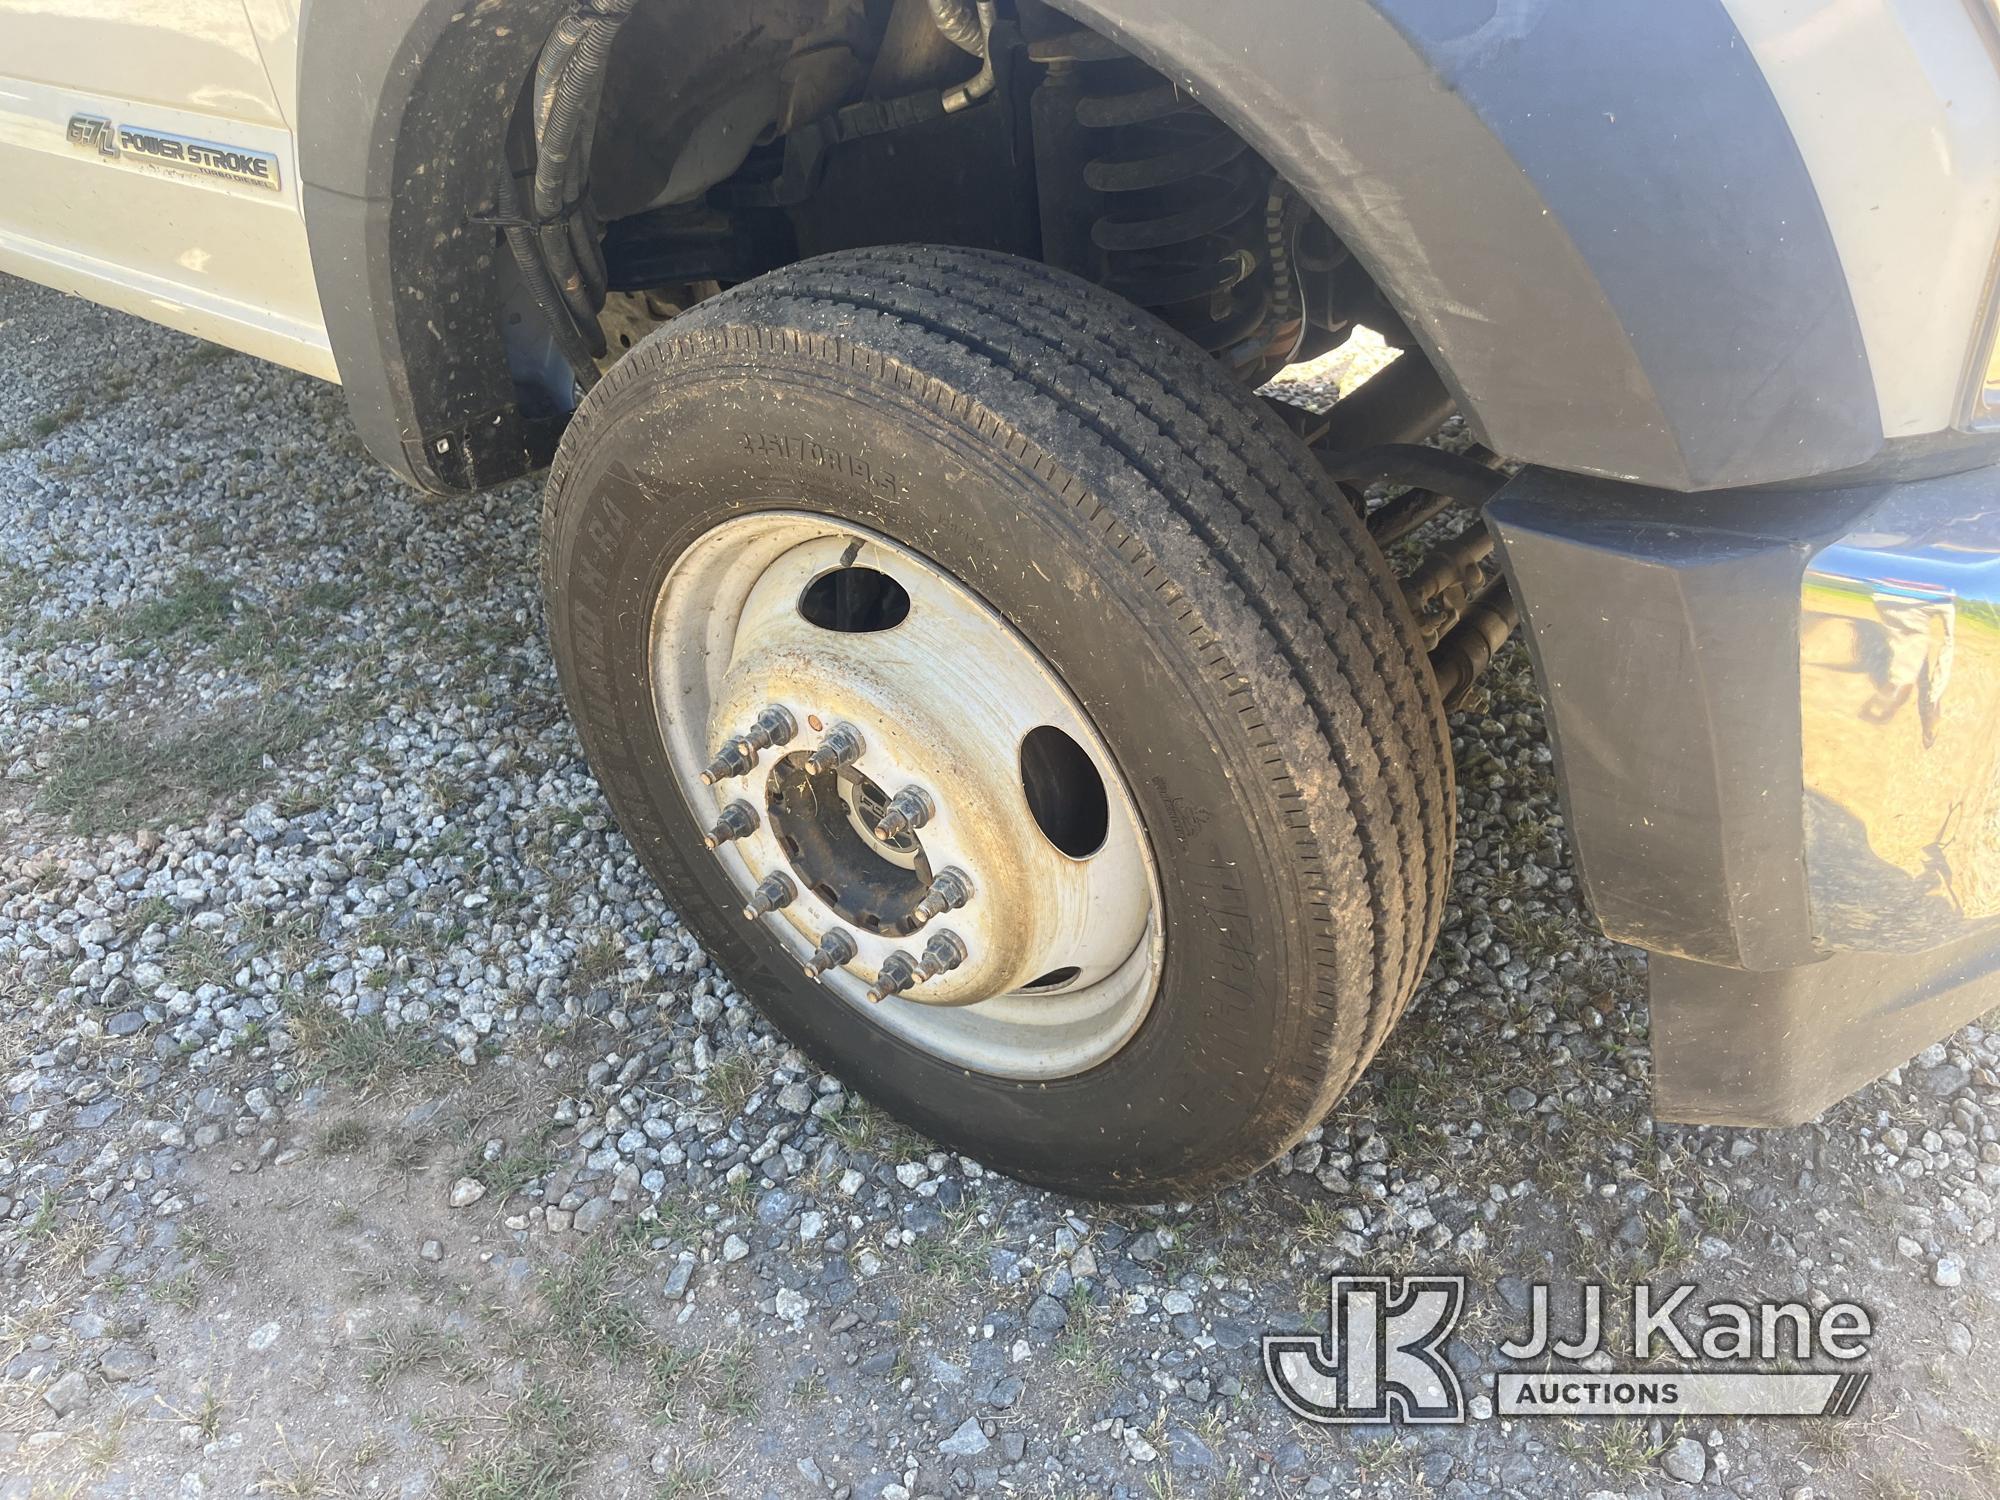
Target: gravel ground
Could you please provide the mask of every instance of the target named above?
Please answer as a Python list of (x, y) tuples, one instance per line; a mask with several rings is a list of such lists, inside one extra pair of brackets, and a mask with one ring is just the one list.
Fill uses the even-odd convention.
[[(1909, 1496), (1996, 1493), (2000, 1034), (1973, 1026), (1807, 1128), (1767, 1133), (1656, 1127), (1649, 1118), (1642, 959), (1591, 931), (1574, 891), (1532, 677), (1512, 652), (1455, 727), (1461, 792), (1457, 887), (1425, 989), (1370, 1074), (1315, 1137), (1252, 1182), (1199, 1202), (1114, 1211), (1023, 1188), (905, 1132), (790, 1050), (667, 910), (611, 824), (561, 707), (535, 601), (536, 486), (432, 504), (377, 471), (351, 438), (337, 390), (4, 278), (0, 283), (0, 1026), (0, 1495), (533, 1497), (1034, 1495)], [(1535, 1280), (1700, 1281), (1705, 1295), (1853, 1298), (1874, 1311), (1873, 1387), (1851, 1421), (1499, 1422), (1430, 1429), (1315, 1429), (1287, 1417), (1258, 1374), (1259, 1333), (1320, 1325), (1332, 1271), (1464, 1270), (1474, 1305), (1454, 1347), (1466, 1373), (1490, 1372)]]

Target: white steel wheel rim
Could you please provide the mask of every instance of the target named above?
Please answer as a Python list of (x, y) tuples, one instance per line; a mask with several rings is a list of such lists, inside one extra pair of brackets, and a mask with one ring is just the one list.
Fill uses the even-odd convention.
[[(650, 671), (661, 733), (676, 783), (701, 827), (709, 827), (734, 803), (756, 813), (754, 830), (720, 843), (712, 854), (745, 901), (770, 874), (784, 875), (794, 890), (788, 904), (752, 918), (804, 966), (829, 930), (847, 933), (854, 957), (819, 976), (830, 1004), (844, 1004), (942, 1061), (996, 1077), (1045, 1080), (1072, 1076), (1101, 1064), (1128, 1043), (1153, 1005), (1164, 957), (1158, 875), (1130, 791), (1084, 709), (1025, 638), (955, 578), (918, 553), (862, 528), (814, 514), (772, 510), (725, 522), (698, 539), (669, 570), (652, 613)], [(858, 821), (855, 834), (884, 868), (848, 847), (844, 859), (800, 845), (801, 805), (833, 824), (831, 797), (800, 797), (801, 760), (842, 724), (858, 731), (862, 749), (839, 775), (850, 808), (916, 786), (931, 804), (913, 854), (882, 847)], [(907, 594), (907, 614), (891, 627), (849, 632), (806, 618), (807, 589), (842, 568), (886, 575)], [(969, 876), (972, 898), (905, 931), (865, 927), (923, 883), (923, 865)], [(1098, 826), (1087, 814), (1042, 826), (1021, 760), (1030, 736), (1061, 751), (1068, 779), (1035, 778), (1043, 807), (1093, 806), (1089, 776), (1102, 786), (1102, 840), (1082, 849)], [(965, 961), (871, 1003), (894, 953), (917, 959), (941, 930), (959, 939)], [(784, 743), (757, 749), (753, 768), (705, 783), (715, 757), (775, 706), (796, 730)], [(895, 888), (894, 901), (837, 904), (838, 897), (880, 882)]]

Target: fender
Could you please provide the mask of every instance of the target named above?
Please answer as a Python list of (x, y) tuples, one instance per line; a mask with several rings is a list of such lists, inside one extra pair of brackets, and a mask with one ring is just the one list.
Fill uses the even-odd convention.
[(1507, 457), (1682, 491), (1751, 484), (1843, 469), (1870, 459), (1883, 444), (1874, 384), (1845, 278), (1817, 193), (1778, 103), (1719, 0), (1235, 0), (1054, 0), (1193, 90), (1305, 193), (1366, 267), (1424, 347), (1484, 442)]
[(519, 411), (500, 332), (493, 231), (467, 222), (491, 198), (491, 176), (518, 97), (542, 43), (565, 8), (564, 0), (305, 0), (299, 28), (299, 174), (314, 272), (334, 354), (358, 431), (375, 458), (429, 491), (461, 492), (490, 486), (544, 465), (553, 450), (554, 431)]
[[(1234, 0), (1054, 0), (1192, 91), (1287, 175), (1357, 254), (1423, 346), (1484, 442), (1515, 459), (1679, 490), (1742, 486), (1837, 471), (1865, 463), (1884, 446), (1881, 420), (1860, 329), (1819, 199), (1781, 109), (1719, 0)], [(367, 6), (306, 0), (301, 26), (300, 163), (314, 264), (335, 355), (362, 435), (376, 456), (429, 489), (470, 489), (524, 473), (545, 459), (548, 436), (517, 410), (499, 335), (491, 234), (465, 224), (482, 200), (512, 103), (562, 0), (379, 0)]]

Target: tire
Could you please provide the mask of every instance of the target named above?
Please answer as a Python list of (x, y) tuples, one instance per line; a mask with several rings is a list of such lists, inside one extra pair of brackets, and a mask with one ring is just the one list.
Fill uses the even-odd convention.
[[(1425, 966), (1447, 888), (1453, 797), (1447, 733), (1419, 636), (1381, 555), (1307, 450), (1191, 343), (1102, 289), (1038, 265), (986, 252), (891, 246), (800, 263), (709, 300), (646, 338), (589, 394), (567, 431), (549, 478), (543, 528), (543, 575), (555, 655), (583, 743), (623, 828), (683, 920), (781, 1030), (821, 1065), (936, 1140), (1029, 1182), (1103, 1198), (1156, 1201), (1241, 1179), (1296, 1143), (1356, 1079), (1406, 1004)], [(910, 549), (971, 590), (1039, 652), (1091, 719), (1130, 794), (1154, 868), (1165, 951), (1149, 1010), (1119, 1050), (1080, 1074), (1054, 1078), (993, 1077), (916, 1047), (801, 974), (796, 955), (742, 918), (743, 891), (702, 844), (702, 826), (666, 757), (649, 663), (650, 617), (674, 562), (720, 524), (776, 506), (841, 519)]]

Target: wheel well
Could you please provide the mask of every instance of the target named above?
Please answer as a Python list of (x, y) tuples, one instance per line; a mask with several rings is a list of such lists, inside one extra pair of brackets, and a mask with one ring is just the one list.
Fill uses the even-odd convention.
[[(1786, 117), (1721, 0), (1608, 14), (1600, 7), (1557, 7), (1524, 32), (1511, 11), (1357, 0), (996, 0), (996, 14), (1032, 44), (1036, 19), (1068, 15), (1117, 43), (1207, 108), (1306, 199), (1417, 341), (1484, 444), (1526, 462), (1676, 490), (1713, 489), (1837, 471), (1870, 461), (1884, 443), (1874, 384), (1839, 255)], [(520, 378), (533, 375), (532, 349), (508, 353), (501, 329), (535, 289), (509, 287), (493, 185), (502, 141), (548, 39), (565, 18), (633, 8), (632, 0), (302, 0), (299, 45), (299, 179), (327, 330), (357, 424), (375, 454), (432, 489), (476, 489), (541, 462), (562, 413), (523, 411)], [(946, 205), (991, 212), (972, 187), (954, 196), (903, 170), (914, 154), (899, 150), (874, 187), (932, 234)], [(880, 53), (900, 0), (812, 0), (814, 21), (846, 17)], [(846, 66), (839, 47), (806, 47), (776, 65), (789, 89), (802, 72)], [(1058, 179), (1030, 156), (1010, 155), (1002, 187), (1032, 172), (1037, 190)], [(673, 46), (612, 61), (656, 72), (688, 33), (669, 30)], [(862, 119), (867, 144), (839, 140), (835, 160), (890, 150)], [(780, 0), (738, 0), (708, 9), (768, 18)], [(636, 0), (668, 19), (695, 14), (688, 0)], [(573, 200), (516, 222), (539, 231)], [(955, 63), (967, 88), (979, 81), (970, 54)], [(1687, 115), (1691, 92), (1711, 106)]]
[[(482, 489), (546, 464), (576, 397), (607, 355), (716, 288), (817, 252), (888, 242), (929, 241), (1005, 250), (1071, 269), (1161, 313), (1250, 379), (1362, 322), (1408, 349), (1408, 336), (1366, 268), (1270, 164), (1283, 141), (1227, 127), (1187, 82), (1169, 83), (1171, 49), (1146, 41), (1148, 62), (1042, 0), (584, 0), (381, 0), (369, 7), (305, 0), (300, 23), (299, 177), (320, 300), (352, 416), (371, 453), (424, 488), (443, 493)], [(534, 201), (540, 65), (568, 21), (621, 18), (583, 112), (585, 149), (543, 208)], [(519, 243), (571, 240), (581, 306), (566, 327), (547, 313), (571, 277), (539, 279)], [(1405, 357), (1406, 413), (1434, 414), (1449, 398), (1421, 358)], [(934, 4), (992, 31), (993, 70), (934, 20)], [(1183, 149), (1193, 170), (1131, 188), (1116, 177)], [(1077, 105), (1122, 100), (1140, 115), (1079, 118)], [(1100, 220), (1120, 230), (1106, 246), (1093, 235)], [(1056, 0), (1064, 9), (1097, 10), (1100, 0)]]
[(556, 25), (536, 77), (525, 76), (507, 122), (511, 183), (522, 204), (500, 204), (494, 217), (519, 221), (493, 264), (513, 376), (528, 410), (560, 416), (605, 365), (657, 323), (722, 288), (820, 252), (912, 241), (999, 250), (1068, 269), (1163, 317), (1253, 385), (1294, 360), (1329, 349), (1362, 322), (1407, 349), (1410, 339), (1362, 266), (1308, 203), (1255, 149), (1192, 94), (1108, 37), (1038, 0), (758, 0), (720, 7), (683, 0), (600, 0), (590, 22), (606, 33), (596, 73), (575, 85), (586, 96), (565, 137), (549, 52), (578, 44)]

